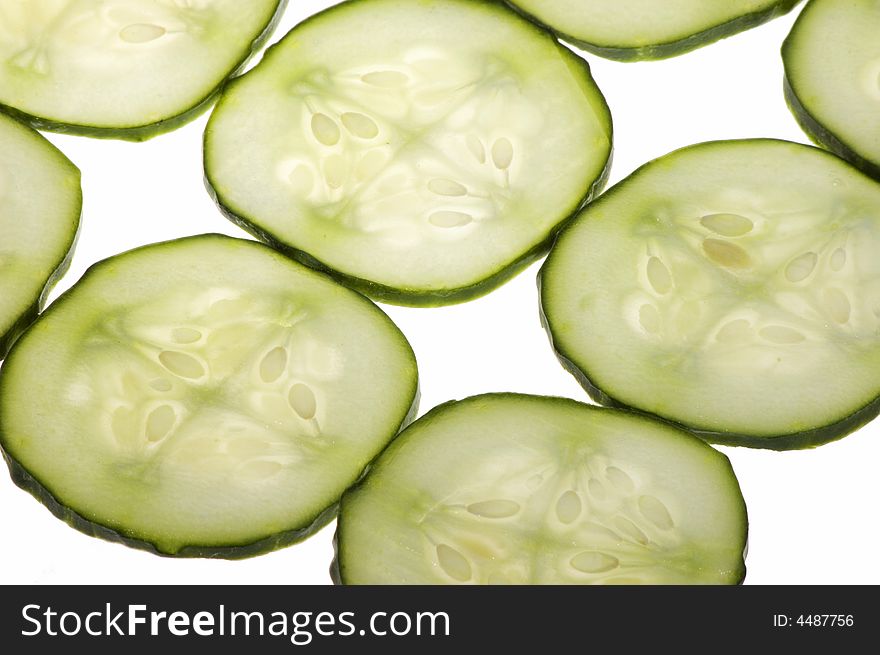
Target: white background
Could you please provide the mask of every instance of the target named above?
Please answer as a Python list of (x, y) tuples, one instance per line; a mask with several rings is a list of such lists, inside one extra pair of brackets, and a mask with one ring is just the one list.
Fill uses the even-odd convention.
[[(880, 500), (880, 426), (877, 422), (838, 442), (809, 451), (779, 453), (724, 447), (737, 472), (749, 509), (750, 543), (746, 583), (880, 583), (880, 567), (876, 565), (880, 530), (877, 511)], [(680, 57), (660, 62), (622, 64), (588, 56), (595, 77), (606, 96), (614, 117), (615, 151), (611, 182), (619, 181), (642, 163), (680, 147), (706, 140), (748, 137), (773, 137), (808, 142), (784, 105), (779, 48), (794, 19), (792, 15)], [(180, 130), (139, 144), (52, 135), (48, 136), (82, 169), (85, 199), (83, 228), (72, 267), (52, 297), (72, 285), (89, 265), (110, 255), (147, 243), (210, 231), (245, 236), (217, 212), (203, 187), (201, 153), (205, 116)], [(440, 402), (484, 392), (512, 391), (565, 396), (586, 401), (586, 394), (556, 362), (539, 322), (535, 282), (536, 264), (487, 297), (458, 306), (435, 309), (385, 308), (411, 341), (420, 365), (423, 413)], [(66, 526), (0, 473), (0, 583), (328, 583), (334, 524), (305, 542), (271, 554), (238, 562), (166, 559), (88, 537)], [(292, 1), (273, 41), (307, 16), (331, 3), (319, 0)], [(834, 369), (821, 379), (803, 380), (803, 384), (834, 385), (847, 371)]]

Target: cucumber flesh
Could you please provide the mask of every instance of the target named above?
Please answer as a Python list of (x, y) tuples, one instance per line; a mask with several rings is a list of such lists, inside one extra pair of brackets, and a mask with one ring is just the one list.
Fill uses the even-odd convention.
[(218, 236), (200, 236), (142, 248), (95, 265), (74, 288), (53, 304), (13, 349), (0, 374), (0, 440), (16, 480), (78, 529), (165, 554), (236, 558), (256, 554), (301, 539), (330, 519), (339, 497), (407, 420), (416, 396), (417, 378), (414, 356), (404, 337), (384, 314), (363, 297), (257, 243)]
[(270, 31), (286, 3), (275, 0), (106, 0), (99, 2), (88, 0), (0, 0), (0, 104), (30, 119), (36, 126), (60, 131), (138, 140), (166, 131), (195, 116), (230, 74), (245, 62)]
[(647, 164), (584, 211), (562, 235), (540, 274), (542, 309), (551, 338), (562, 360), (604, 402), (631, 406), (686, 425), (714, 441), (778, 449), (811, 446), (839, 437), (876, 415), (880, 390), (880, 275), (880, 185), (831, 154), (813, 147), (773, 140), (712, 142), (686, 148)]
[(572, 0), (508, 0), (511, 4), (575, 44), (602, 56), (622, 60), (657, 59), (677, 55), (750, 28), (790, 11), (801, 0), (727, 0), (721, 1), (691, 0)]
[(880, 35), (880, 4), (874, 0), (812, 0), (800, 15), (783, 47), (788, 102), (797, 119), (814, 140), (850, 161), (869, 174), (880, 179)]
[(4, 357), (15, 338), (36, 316), (45, 294), (66, 268), (77, 235), (82, 205), (79, 170), (57, 149), (35, 131), (0, 113), (0, 360)]
[(547, 249), (551, 235), (603, 181), (611, 144), (611, 124), (607, 108), (584, 63), (547, 34), (499, 3), (464, 0), (358, 0), (338, 5), (295, 27), (255, 68), (226, 89), (212, 115), (204, 138), (207, 181), (226, 214), (250, 231), (310, 265), (323, 268), (367, 294), (392, 302), (429, 305), (463, 300), (488, 291)]
[(744, 500), (727, 458), (698, 439), (676, 428), (628, 412), (593, 407), (564, 399), (494, 393), (440, 406), (409, 427), (382, 455), (362, 483), (342, 497), (338, 527), (336, 577), (346, 584), (736, 584), (743, 579), (747, 524)]

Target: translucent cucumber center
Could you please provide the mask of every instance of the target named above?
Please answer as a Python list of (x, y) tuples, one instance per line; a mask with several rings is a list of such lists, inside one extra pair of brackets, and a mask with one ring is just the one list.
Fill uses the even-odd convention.
[(682, 535), (677, 527), (675, 499), (652, 486), (648, 473), (602, 454), (584, 451), (567, 455), (567, 464), (561, 466), (549, 459), (539, 465), (531, 455), (523, 458), (512, 472), (481, 471), (481, 484), (461, 490), (426, 509), (419, 525), (423, 534), (425, 563), (450, 581), (497, 584), (572, 583), (633, 584), (667, 580), (692, 566)]
[(540, 146), (539, 136), (544, 120), (535, 102), (524, 95), (510, 69), (499, 60), (435, 49), (412, 49), (389, 63), (338, 71), (314, 70), (292, 85), (290, 92), (298, 121), (277, 155), (277, 176), (290, 193), (313, 213), (401, 247), (467, 237), (482, 224), (499, 219), (512, 202), (529, 149)]
[(233, 291), (219, 288), (202, 292), (193, 303), (190, 295), (140, 307), (120, 317), (108, 317), (86, 343), (87, 354), (67, 393), (93, 405), (88, 414), (97, 419), (96, 433), (102, 434), (131, 474), (146, 478), (158, 471), (177, 476), (220, 476), (242, 485), (266, 482), (297, 462), (317, 456), (330, 442), (321, 429), (326, 417), (327, 383), (342, 376), (342, 353), (309, 328), (309, 310), (279, 298), (248, 299)]
[(865, 67), (862, 77), (862, 86), (868, 98), (880, 102), (880, 59), (869, 61)]
[[(0, 227), (13, 217), (8, 217), (6, 212), (3, 208), (3, 203), (8, 193), (10, 185), (8, 179), (9, 175), (0, 163)], [(6, 252), (4, 247), (0, 246), (0, 273), (7, 263), (10, 254)]]
[(109, 0), (101, 2), (84, 2), (80, 0), (32, 0), (28, 2), (13, 0), (0, 0), (0, 46), (10, 65), (24, 73), (47, 75), (69, 66), (73, 60), (79, 68), (100, 69), (113, 64), (113, 57), (138, 57), (148, 48), (163, 47), (175, 39), (187, 36), (197, 36), (204, 28), (211, 3), (207, 0), (156, 0), (149, 2), (132, 2), (128, 0)]
[(768, 212), (733, 210), (701, 212), (639, 226), (640, 238), (645, 244), (633, 275), (638, 284), (625, 302), (624, 312), (635, 333), (670, 350), (689, 353), (687, 359), (712, 354), (710, 361), (737, 368), (746, 360), (756, 369), (781, 366), (780, 351), (797, 352), (798, 356), (783, 358), (791, 366), (808, 365), (810, 351), (827, 348), (828, 342), (856, 347), (858, 339), (868, 339), (880, 329), (880, 270), (874, 254), (878, 241), (875, 217), (856, 208), (836, 206), (825, 211)]

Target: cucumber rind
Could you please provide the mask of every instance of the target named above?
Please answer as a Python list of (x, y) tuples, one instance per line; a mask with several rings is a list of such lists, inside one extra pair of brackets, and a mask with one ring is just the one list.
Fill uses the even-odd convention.
[[(200, 558), (238, 560), (262, 555), (303, 541), (319, 531), (337, 517), (339, 503), (335, 502), (315, 515), (311, 522), (303, 527), (273, 534), (246, 544), (225, 546), (209, 545), (187, 545), (176, 551), (163, 550), (156, 543), (133, 536), (120, 526), (109, 526), (92, 521), (62, 502), (42, 483), (30, 473), (2, 447), (3, 435), (0, 431), (0, 452), (5, 460), (14, 484), (30, 494), (56, 517), (72, 528), (90, 537), (124, 545), (134, 549), (146, 551), (158, 556), (172, 558)], [(397, 430), (398, 433), (414, 420), (418, 410), (419, 396), (417, 391), (411, 409)], [(360, 475), (355, 483), (359, 483), (369, 469), (369, 464)]]
[[(577, 215), (580, 210), (604, 190), (610, 175), (613, 157), (614, 133), (612, 115), (606, 98), (594, 80), (589, 63), (569, 50), (557, 41), (557, 47), (561, 55), (580, 72), (595, 89), (596, 110), (600, 111), (608, 142), (608, 152), (603, 168), (567, 213), (530, 248), (484, 278), (469, 285), (439, 289), (424, 289), (416, 287), (398, 287), (386, 285), (341, 271), (300, 248), (289, 243), (261, 225), (245, 211), (224, 200), (219, 185), (213, 181), (210, 171), (207, 142), (215, 114), (210, 117), (203, 136), (203, 154), (204, 184), (209, 195), (223, 216), (265, 244), (306, 266), (330, 275), (336, 281), (377, 301), (402, 306), (430, 308), (462, 303), (481, 297), (498, 288), (548, 253), (558, 233)], [(335, 11), (339, 5), (333, 5), (307, 18), (263, 52), (263, 59), (267, 59), (275, 48), (279, 48), (301, 27), (324, 18)], [(479, 0), (480, 3), (511, 8), (520, 16), (521, 11), (502, 0)], [(220, 93), (232, 90), (245, 74), (227, 80)], [(536, 28), (553, 33), (551, 29), (529, 20)], [(342, 5), (349, 5), (360, 0), (349, 0)]]
[(81, 221), (81, 212), (76, 221), (76, 226), (69, 244), (65, 257), (48, 278), (39, 297), (31, 306), (24, 310), (12, 324), (5, 334), (0, 335), (0, 362), (8, 355), (13, 345), (27, 329), (39, 316), (46, 302), (47, 297), (57, 283), (69, 269), (76, 247), (79, 238)]
[(274, 13), (262, 32), (246, 45), (239, 60), (220, 81), (192, 106), (178, 113), (155, 122), (139, 125), (105, 127), (105, 126), (58, 121), (51, 118), (32, 114), (0, 102), (0, 112), (5, 113), (38, 130), (70, 135), (102, 139), (111, 139), (135, 142), (142, 142), (173, 131), (193, 121), (211, 107), (228, 82), (241, 74), (250, 61), (273, 34), (285, 11), (289, 0), (278, 0)]
[[(783, 90), (786, 104), (800, 127), (814, 143), (830, 151), (841, 158), (846, 160), (867, 175), (880, 180), (880, 162), (875, 162), (867, 159), (861, 155), (852, 147), (817, 119), (804, 105), (797, 94), (790, 81), (787, 74), (783, 81)], [(783, 59), (785, 59), (786, 46), (789, 42), (788, 38), (783, 46)]]
[(684, 54), (761, 25), (790, 12), (802, 0), (781, 0), (766, 9), (741, 15), (725, 22), (711, 26), (700, 32), (666, 42), (637, 47), (633, 47), (616, 44), (604, 44), (589, 42), (552, 27), (516, 5), (516, 0), (505, 0), (514, 9), (528, 19), (556, 34), (561, 39), (576, 47), (605, 58), (623, 62), (651, 61), (670, 58)]
[[(5, 459), (13, 483), (33, 496), (57, 518), (76, 530), (88, 536), (146, 551), (158, 556), (173, 558), (201, 558), (239, 560), (261, 555), (304, 541), (330, 523), (337, 515), (339, 503), (334, 503), (318, 513), (310, 523), (304, 527), (274, 534), (247, 544), (230, 546), (220, 546), (188, 545), (174, 552), (163, 550), (153, 542), (132, 536), (119, 526), (111, 527), (92, 521), (59, 501), (51, 491), (31, 474), (0, 446), (0, 453)], [(409, 412), (397, 431), (403, 430), (416, 416), (420, 397), (417, 391)], [(363, 478), (370, 465), (360, 474), (358, 481)], [(0, 433), (0, 444), (4, 439)]]
[[(539, 270), (536, 279), (539, 301), (539, 317), (554, 353), (563, 368), (574, 377), (593, 401), (607, 407), (621, 409), (656, 419), (694, 434), (705, 441), (713, 444), (779, 451), (809, 449), (842, 439), (880, 415), (880, 395), (861, 407), (829, 424), (772, 436), (762, 436), (734, 431), (726, 432), (703, 429), (683, 423), (663, 414), (645, 411), (619, 400), (598, 383), (586, 364), (578, 364), (575, 357), (564, 348), (554, 332), (546, 310), (546, 286), (542, 283), (551, 262), (548, 258)], [(708, 146), (725, 143), (723, 141), (712, 141), (681, 148), (643, 164), (615, 186), (615, 190), (621, 188), (655, 162), (697, 146)], [(828, 157), (839, 159), (836, 155), (818, 147), (785, 142), (794, 145), (810, 148)], [(759, 143), (765, 141), (781, 141), (777, 139), (754, 138), (739, 141), (743, 143)], [(594, 205), (602, 204), (608, 193), (594, 201)], [(854, 172), (859, 175), (865, 173), (849, 162)], [(566, 229), (575, 224), (574, 220), (567, 225)], [(564, 236), (564, 229), (556, 238)]]
[[(593, 401), (606, 407), (624, 410), (665, 422), (680, 429), (685, 430), (712, 444), (752, 448), (778, 451), (810, 449), (841, 439), (876, 418), (880, 413), (880, 396), (863, 407), (833, 423), (823, 427), (771, 437), (762, 437), (741, 433), (705, 430), (686, 425), (661, 414), (654, 414), (635, 408), (620, 401), (595, 384), (589, 374), (577, 366), (564, 349), (556, 344), (548, 320), (542, 307), (540, 311), (541, 322), (548, 336), (556, 357), (564, 369), (574, 377)], [(543, 298), (541, 294), (540, 271), (538, 281), (539, 297)]]
[(846, 160), (866, 174), (880, 180), (880, 161), (873, 161), (860, 154), (857, 146), (852, 145), (826, 126), (822, 121), (810, 111), (801, 99), (792, 83), (793, 76), (791, 72), (794, 44), (798, 26), (815, 4), (808, 3), (782, 44), (781, 53), (784, 70), (783, 83), (783, 92), (786, 103), (799, 126), (813, 142)]
[(14, 319), (5, 332), (0, 332), (0, 362), (5, 358), (16, 341), (38, 317), (44, 306), (49, 294), (57, 283), (69, 269), (76, 247), (81, 229), (83, 196), (80, 169), (72, 162), (53, 144), (41, 134), (33, 129), (32, 134), (40, 140), (42, 146), (48, 149), (59, 158), (68, 169), (75, 180), (75, 187), (77, 191), (76, 205), (76, 216), (71, 219), (72, 227), (69, 239), (65, 245), (64, 256), (53, 271), (49, 274), (43, 287), (37, 299)]
[(486, 295), (517, 275), (530, 265), (547, 254), (560, 231), (590, 202), (601, 192), (608, 180), (613, 157), (611, 153), (599, 178), (595, 180), (587, 193), (563, 220), (558, 223), (541, 241), (502, 268), (473, 285), (448, 289), (426, 291), (422, 289), (392, 287), (341, 272), (303, 250), (286, 243), (271, 232), (224, 203), (206, 171), (204, 178), (206, 188), (210, 196), (222, 214), (233, 223), (272, 248), (308, 267), (328, 275), (341, 284), (377, 301), (402, 306), (431, 308), (466, 302)]
[[(183, 558), (244, 559), (263, 554), (303, 541), (333, 520), (337, 516), (338, 499), (314, 514), (306, 524), (264, 536), (248, 543), (220, 544), (188, 544), (174, 550), (164, 548), (155, 541), (137, 536), (123, 526), (106, 522), (95, 522), (66, 504), (62, 496), (53, 492), (49, 485), (28, 471), (7, 449), (3, 421), (0, 421), (0, 451), (8, 467), (12, 481), (46, 507), (53, 515), (81, 533), (164, 557)], [(76, 284), (60, 296), (42, 315), (47, 315), (68, 302), (70, 294), (79, 284), (107, 267), (112, 267), (118, 258), (138, 251), (191, 240), (213, 238), (231, 241), (247, 241), (218, 234), (204, 234), (138, 247), (108, 258), (91, 265)], [(412, 382), (412, 401), (401, 423), (390, 431), (389, 442), (414, 419), (418, 411), (420, 396), (418, 379), (416, 375)], [(387, 319), (387, 324), (395, 330), (398, 337), (406, 342), (405, 336), (382, 310), (365, 297), (361, 296), (362, 301), (371, 305)], [(358, 482), (369, 468), (369, 462), (356, 477), (353, 484)], [(0, 375), (0, 397), (8, 376)], [(15, 353), (14, 346), (10, 352), (10, 362)], [(381, 448), (371, 462), (385, 450)], [(311, 271), (315, 275), (326, 277), (319, 272)], [(33, 322), (24, 332), (34, 326)]]
[(162, 550), (155, 543), (132, 536), (119, 526), (109, 526), (94, 522), (64, 504), (38, 480), (27, 471), (10, 455), (0, 448), (8, 467), (12, 481), (21, 489), (31, 494), (57, 518), (76, 530), (88, 536), (123, 545), (164, 557), (228, 559), (244, 559), (276, 550), (304, 540), (321, 529), (335, 518), (338, 504), (334, 504), (319, 513), (310, 524), (302, 528), (271, 535), (248, 544), (233, 546), (186, 546), (177, 551), (171, 552)]
[[(450, 400), (434, 407), (418, 419), (418, 423), (428, 423), (437, 416), (454, 407), (484, 400), (501, 399), (525, 399), (536, 398), (561, 405), (577, 406), (591, 412), (613, 412), (626, 417), (655, 425), (659, 423), (680, 434), (685, 439), (695, 439), (693, 432), (677, 424), (657, 418), (625, 406), (597, 407), (567, 398), (554, 396), (532, 396), (525, 394), (510, 392), (495, 392), (481, 394), (458, 400)], [(729, 459), (725, 454), (715, 449), (703, 440), (704, 446), (722, 459), (739, 494), (743, 532), (743, 556), (730, 584), (737, 585), (743, 584), (747, 571), (745, 556), (748, 549), (748, 532), (749, 526), (747, 508), (735, 472)], [(347, 585), (345, 566), (343, 560), (344, 522), (338, 521), (333, 540), (334, 555), (329, 568), (329, 574), (334, 585)], [(365, 483), (376, 459), (361, 478), (344, 493), (339, 503), (340, 507), (344, 506), (346, 498), (356, 494)], [(389, 443), (377, 459), (394, 447), (400, 447), (409, 436), (403, 431)]]

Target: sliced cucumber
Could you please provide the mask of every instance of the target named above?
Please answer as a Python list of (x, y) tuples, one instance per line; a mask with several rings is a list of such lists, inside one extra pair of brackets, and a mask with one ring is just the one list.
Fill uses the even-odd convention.
[(666, 58), (686, 52), (758, 25), (790, 11), (801, 0), (664, 0), (660, 2), (653, 0), (508, 0), (511, 4), (556, 32), (564, 39), (601, 56), (619, 60), (641, 60)]
[(876, 0), (811, 0), (798, 19), (782, 50), (786, 77), (785, 91), (789, 105), (802, 127), (815, 141), (847, 159), (869, 174), (880, 179), (880, 3)]
[(79, 170), (56, 148), (36, 132), (8, 117), (0, 115), (0, 360), (6, 355), (9, 347), (22, 330), (35, 318), (48, 291), (66, 269), (78, 231), (82, 204)]
[(461, 301), (492, 289), (545, 251), (554, 232), (603, 182), (611, 144), (611, 115), (585, 64), (551, 37), (498, 2), (465, 0), (357, 0), (339, 5), (304, 22), (268, 52), (258, 67), (229, 85), (215, 109), (204, 137), (208, 186), (230, 218), (263, 239), (312, 266), (323, 269), (371, 296), (400, 304), (429, 305)]
[(257, 554), (304, 538), (332, 517), (339, 497), (409, 418), (416, 397), (417, 375), (413, 352), (393, 323), (367, 299), (257, 243), (209, 234), (147, 247), (100, 262), (70, 291), (50, 307), (13, 349), (0, 374), (0, 440), (16, 483), (34, 494), (62, 519), (84, 532), (164, 554), (237, 558)]
[(241, 67), (270, 33), (287, 0), (107, 0), (0, 0), (0, 104), (40, 128), (94, 136), (141, 140), (175, 128), (201, 112), (225, 79)]
[(711, 441), (776, 449), (813, 446), (842, 436), (877, 415), (880, 400), (880, 186), (838, 158), (819, 149), (772, 139), (707, 143), (685, 148), (646, 165), (594, 203), (562, 234), (540, 274), (542, 310), (551, 339), (564, 365), (572, 371), (601, 402), (631, 406), (684, 424)]
[(624, 411), (596, 408), (566, 399), (508, 394), (489, 394), (443, 405), (416, 422), (393, 442), (358, 486), (346, 493), (341, 501), (334, 572), (337, 581), (349, 584), (458, 584), (735, 584), (743, 581), (747, 525), (746, 508), (728, 458), (682, 430)]

